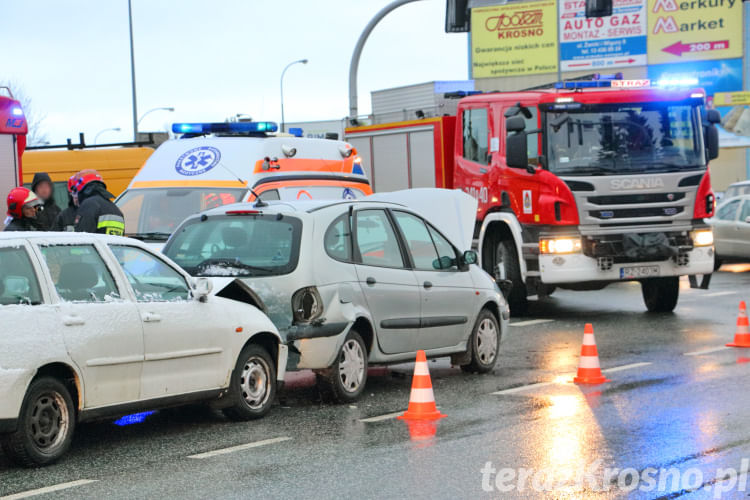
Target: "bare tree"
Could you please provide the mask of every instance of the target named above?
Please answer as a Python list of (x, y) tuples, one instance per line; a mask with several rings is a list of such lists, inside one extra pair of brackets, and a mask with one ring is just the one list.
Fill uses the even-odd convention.
[(21, 105), (28, 125), (27, 142), (28, 146), (42, 145), (48, 142), (48, 135), (43, 129), (43, 122), (46, 118), (46, 114), (37, 110), (32, 104), (32, 99), (25, 91), (23, 87), (19, 82), (9, 80), (5, 81), (0, 81), (0, 86), (9, 87), (14, 97)]

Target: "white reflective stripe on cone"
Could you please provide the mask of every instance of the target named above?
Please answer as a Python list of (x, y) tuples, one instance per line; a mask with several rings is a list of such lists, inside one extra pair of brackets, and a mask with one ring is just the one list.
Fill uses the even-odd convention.
[(410, 402), (417, 403), (426, 403), (435, 401), (434, 397), (433, 388), (424, 388), (422, 389), (411, 389)]
[(596, 345), (595, 340), (595, 338), (593, 334), (584, 334), (583, 341), (583, 345)]
[(579, 368), (600, 368), (599, 360), (598, 357), (590, 356), (584, 356), (580, 358)]
[(415, 365), (414, 374), (415, 376), (420, 375), (429, 375), (429, 370), (426, 362), (417, 362)]

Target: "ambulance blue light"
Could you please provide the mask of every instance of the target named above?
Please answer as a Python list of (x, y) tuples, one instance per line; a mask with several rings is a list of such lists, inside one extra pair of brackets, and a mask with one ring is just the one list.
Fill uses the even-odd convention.
[(173, 133), (182, 134), (198, 134), (221, 133), (255, 133), (276, 132), (279, 126), (273, 122), (217, 122), (215, 123), (174, 123), (172, 126)]
[(294, 136), (297, 137), (303, 137), (303, 129), (301, 128), (296, 127), (292, 128), (289, 128), (289, 133)]

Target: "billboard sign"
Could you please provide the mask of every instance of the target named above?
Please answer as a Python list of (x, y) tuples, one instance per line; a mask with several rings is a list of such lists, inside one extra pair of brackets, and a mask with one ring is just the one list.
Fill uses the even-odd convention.
[(741, 0), (705, 0), (697, 1), (669, 0), (648, 0), (648, 60), (650, 64), (687, 62), (698, 60), (739, 58), (743, 57), (743, 8)]
[(476, 8), (471, 9), (472, 43), (472, 78), (502, 77), (557, 72), (557, 47), (558, 40), (557, 27), (557, 7), (555, 2), (550, 0), (543, 1), (527, 2)]
[(568, 71), (616, 68), (647, 65), (647, 23), (646, 0), (613, 0), (613, 14), (607, 17), (585, 18), (585, 0), (563, 0), (560, 4), (559, 34), (561, 70)]
[(743, 82), (742, 75), (743, 66), (742, 59), (731, 59), (729, 60), (720, 60), (698, 61), (680, 64), (666, 64), (652, 65), (648, 67), (648, 77), (653, 81), (665, 80), (674, 81), (684, 79), (698, 79), (698, 87), (704, 88), (709, 97), (719, 92), (729, 92), (741, 90)]

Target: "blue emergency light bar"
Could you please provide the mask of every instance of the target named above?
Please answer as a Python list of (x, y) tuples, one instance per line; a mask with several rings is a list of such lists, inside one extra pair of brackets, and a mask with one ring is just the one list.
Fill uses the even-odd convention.
[(559, 82), (555, 83), (555, 89), (572, 89), (595, 88), (612, 87), (612, 80), (592, 80), (590, 81), (569, 81)]
[(198, 134), (221, 133), (268, 133), (277, 132), (278, 128), (277, 124), (273, 122), (218, 122), (214, 123), (174, 123), (172, 126), (172, 132), (178, 134)]

